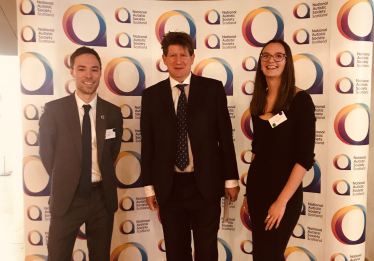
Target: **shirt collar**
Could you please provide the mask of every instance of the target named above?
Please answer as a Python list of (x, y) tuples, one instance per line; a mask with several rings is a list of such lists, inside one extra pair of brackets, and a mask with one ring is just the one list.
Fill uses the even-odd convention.
[(185, 84), (190, 85), (191, 78), (191, 74), (193, 73), (190, 73), (187, 77), (183, 82), (184, 83), (180, 83), (171, 77), (169, 77), (170, 80), (170, 84), (171, 88), (172, 88), (179, 84)]
[[(83, 105), (88, 104), (86, 103), (80, 99), (78, 95), (77, 96), (77, 92), (75, 92), (75, 96), (78, 108), (81, 108)], [(92, 109), (96, 109), (97, 103), (97, 94), (96, 94), (93, 100), (89, 103), (88, 103), (91, 107)]]

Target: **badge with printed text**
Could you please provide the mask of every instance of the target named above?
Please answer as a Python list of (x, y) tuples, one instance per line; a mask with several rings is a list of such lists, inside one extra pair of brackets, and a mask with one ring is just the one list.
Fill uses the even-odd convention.
[(268, 120), (272, 128), (274, 128), (280, 124), (287, 120), (287, 117), (286, 117), (284, 112), (282, 111), (278, 113)]
[(107, 129), (106, 132), (105, 139), (111, 139), (116, 137), (115, 128), (111, 129)]

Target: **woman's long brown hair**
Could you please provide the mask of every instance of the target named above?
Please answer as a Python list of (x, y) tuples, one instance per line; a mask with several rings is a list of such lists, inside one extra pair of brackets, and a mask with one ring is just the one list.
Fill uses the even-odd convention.
[[(284, 70), (281, 76), (281, 83), (279, 87), (277, 97), (271, 112), (272, 114), (276, 114), (282, 111), (288, 111), (289, 108), (295, 93), (295, 74), (293, 61), (292, 54), (291, 50), (287, 43), (280, 39), (273, 39), (265, 44), (260, 54), (261, 55), (263, 51), (266, 46), (272, 43), (277, 43), (282, 44), (285, 50), (286, 58), (285, 56), (286, 62)], [(250, 110), (251, 114), (259, 116), (265, 114), (265, 108), (267, 101), (267, 84), (265, 76), (261, 68), (261, 60), (259, 56), (258, 68), (257, 66), (254, 86), (254, 90), (252, 100), (250, 104)]]

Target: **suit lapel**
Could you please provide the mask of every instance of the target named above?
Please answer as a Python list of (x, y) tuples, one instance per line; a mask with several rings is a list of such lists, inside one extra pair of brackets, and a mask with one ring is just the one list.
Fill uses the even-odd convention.
[(98, 160), (99, 166), (101, 161), (105, 139), (105, 135), (107, 123), (107, 109), (103, 100), (99, 97), (97, 99), (96, 121), (96, 132)]
[(160, 89), (159, 91), (160, 97), (162, 101), (162, 104), (164, 104), (166, 110), (168, 115), (169, 114), (176, 122), (176, 115), (173, 100), (172, 93), (171, 89), (170, 82), (169, 78), (160, 83), (162, 84)]
[(64, 107), (64, 112), (66, 115), (71, 132), (71, 136), (76, 146), (77, 152), (78, 157), (80, 162), (82, 161), (82, 139), (80, 122), (78, 110), (76, 101), (74, 92), (65, 100)]

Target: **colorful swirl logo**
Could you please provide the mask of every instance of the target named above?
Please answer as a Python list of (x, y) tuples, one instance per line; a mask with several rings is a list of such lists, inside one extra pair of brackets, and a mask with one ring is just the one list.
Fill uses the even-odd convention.
[[(133, 211), (135, 208), (134, 204), (135, 206), (134, 200), (130, 197), (126, 197), (122, 198), (119, 202), (119, 208), (123, 211)], [(123, 205), (126, 200), (130, 201), (131, 202), (130, 207), (126, 208), (123, 206), (125, 205)]]
[[(20, 11), (22, 15), (35, 15), (35, 5), (32, 0), (21, 0), (20, 3)], [(26, 1), (30, 3), (31, 7), (31, 9), (28, 13), (24, 12), (23, 7), (23, 3), (26, 2)]]
[[(336, 60), (337, 64), (341, 67), (354, 67), (354, 58), (353, 54), (349, 51), (343, 51), (341, 52), (337, 55)], [(351, 58), (351, 60), (349, 64), (345, 65), (341, 62), (341, 58), (343, 54), (348, 54)]]
[[(130, 36), (126, 33), (124, 32), (120, 32), (122, 33), (117, 34), (115, 40), (116, 43), (119, 47), (124, 48), (131, 48), (131, 40)], [(126, 44), (128, 45), (122, 45), (120, 42), (120, 38), (122, 35), (127, 36), (128, 43)]]
[(243, 132), (243, 133), (248, 139), (253, 140), (253, 132), (251, 128), (250, 121), (251, 123), (251, 118), (250, 109), (247, 109), (243, 114), (242, 118), (241, 119), (241, 128)]
[(40, 159), (40, 156), (36, 155), (31, 155), (23, 158), (23, 185), (24, 193), (29, 196), (33, 196), (37, 197), (42, 196), (50, 196), (51, 179), (49, 178), (48, 184), (47, 184), (45, 188), (40, 191), (34, 192), (33, 192), (30, 190), (28, 188), (25, 181), (25, 168), (28, 163), (32, 161), (36, 161), (42, 163)]
[[(209, 49), (220, 49), (220, 41), (219, 37), (215, 34), (211, 34), (207, 35), (204, 42), (205, 42), (205, 46)], [(215, 38), (217, 42), (218, 43), (214, 46), (210, 46), (209, 41), (209, 40), (211, 37), (215, 37)]]
[(129, 113), (128, 116), (123, 116), (123, 119), (133, 119), (133, 110), (129, 105), (125, 104), (119, 106), (121, 109), (126, 107), (127, 108), (129, 109)]
[(301, 212), (300, 215), (306, 215), (306, 207), (303, 201)]
[[(32, 205), (27, 208), (27, 214), (28, 218), (32, 221), (42, 221), (42, 213), (41, 209), (37, 206), (36, 205)], [(31, 215), (31, 211), (32, 209), (36, 209), (38, 214), (34, 219)]]
[[(131, 15), (128, 9), (123, 7), (116, 9), (115, 13), (115, 17), (118, 22), (123, 23), (131, 23)], [(126, 20), (122, 20), (119, 16), (119, 14), (121, 11), (125, 11), (127, 14), (127, 18)]]
[(294, 238), (302, 239), (305, 239), (305, 229), (301, 224), (297, 223), (295, 227), (296, 229), (296, 227), (300, 227), (302, 232), (301, 235), (297, 236), (295, 234), (293, 230), (292, 235)]
[(190, 35), (192, 38), (194, 42), (194, 49), (196, 49), (196, 27), (195, 22), (191, 15), (184, 11), (178, 10), (172, 10), (174, 11), (169, 11), (165, 13), (160, 16), (156, 23), (155, 30), (156, 36), (159, 42), (161, 43), (164, 35), (165, 35), (165, 27), (167, 20), (173, 16), (178, 15), (184, 17), (187, 21), (189, 25), (190, 29)]
[[(132, 234), (136, 233), (135, 232), (135, 227), (134, 223), (130, 220), (126, 220), (122, 222), (119, 227), (120, 232), (125, 235)], [(125, 224), (128, 224), (126, 223), (130, 223), (131, 227), (129, 231), (125, 231), (125, 227), (124, 229)]]
[(224, 60), (220, 58), (214, 57), (203, 60), (197, 64), (194, 70), (194, 74), (199, 75), (197, 76), (202, 76), (203, 72), (203, 71), (208, 64), (215, 63), (221, 64), (224, 68), (226, 72), (227, 76), (227, 79), (224, 88), (227, 96), (232, 96), (233, 94), (233, 71), (230, 65)]
[(224, 261), (232, 261), (232, 251), (230, 247), (227, 242), (220, 238), (218, 238), (218, 243), (219, 243), (224, 247), (226, 254), (226, 260)]
[[(294, 13), (295, 18), (299, 19), (303, 19), (310, 18), (310, 8), (308, 4), (304, 3), (300, 3), (296, 5), (293, 10), (293, 15)], [(298, 15), (298, 10), (300, 6), (305, 6), (305, 7), (307, 10), (306, 14), (303, 16), (302, 17)]]
[[(37, 132), (33, 130), (30, 130), (25, 132), (24, 139), (25, 143), (29, 146), (39, 146), (39, 136)], [(34, 134), (36, 138), (35, 142), (31, 143), (32, 142), (29, 142), (28, 138), (30, 133), (33, 133)]]
[[(204, 17), (206, 22), (207, 23), (211, 25), (215, 25), (220, 24), (220, 15), (218, 11), (214, 9), (212, 9), (206, 12)], [(212, 22), (209, 19), (209, 13), (210, 15), (213, 11), (217, 16), (217, 17), (216, 21)]]
[(306, 53), (302, 53), (300, 54), (294, 55), (293, 58), (294, 63), (299, 60), (302, 59), (306, 59), (310, 61), (314, 64), (316, 71), (316, 78), (314, 82), (306, 91), (310, 94), (323, 94), (323, 68), (321, 63), (319, 59), (313, 55), (311, 54)]
[[(337, 240), (344, 244), (349, 245), (357, 245), (362, 243), (365, 242), (366, 222), (366, 210), (364, 206), (358, 204), (354, 204), (356, 205), (347, 206), (340, 209), (335, 213), (332, 219), (331, 223), (332, 231)], [(343, 231), (342, 225), (345, 215), (352, 211), (357, 210), (361, 211), (364, 217), (364, 227), (363, 232), (360, 238), (356, 240), (351, 240), (347, 238)]]
[(48, 257), (44, 255), (34, 254), (30, 254), (32, 255), (28, 255), (25, 257), (25, 261), (47, 261)]
[[(369, 134), (370, 128), (369, 130), (370, 122), (370, 110), (368, 106), (366, 104), (362, 103), (357, 103), (355, 104), (349, 105), (340, 110), (338, 114), (336, 115), (334, 123), (334, 129), (337, 136), (342, 142), (348, 145), (368, 145), (369, 143)], [(369, 124), (368, 125), (368, 131), (366, 136), (363, 140), (359, 141), (354, 140), (347, 135), (345, 124), (347, 116), (355, 109), (362, 109), (366, 110), (368, 117)]]
[(340, 257), (344, 258), (344, 261), (348, 261), (348, 259), (345, 255), (341, 253), (337, 253), (337, 254), (332, 255), (330, 261), (335, 261), (336, 258), (340, 256)]
[(280, 12), (274, 8), (272, 7), (265, 6), (254, 10), (249, 13), (245, 18), (242, 25), (242, 33), (244, 38), (247, 43), (254, 47), (263, 47), (268, 40), (264, 43), (261, 43), (257, 41), (253, 35), (252, 29), (252, 25), (253, 21), (257, 15), (261, 13), (266, 12), (270, 13), (274, 15), (278, 24), (276, 33), (273, 39), (284, 39), (284, 25), (283, 18)]
[(246, 179), (248, 175), (248, 173), (244, 173), (243, 175), (242, 173), (240, 180), (243, 186), (246, 186), (247, 184), (247, 179)]
[(126, 249), (132, 247), (134, 247), (139, 250), (139, 251), (141, 255), (141, 261), (148, 261), (147, 253), (145, 249), (141, 244), (134, 242), (129, 242), (115, 248), (111, 254), (110, 257), (110, 261), (119, 261), (119, 257), (122, 252)]
[[(24, 117), (28, 120), (39, 120), (39, 112), (36, 106), (32, 104), (28, 104), (24, 107), (23, 111)], [(33, 117), (29, 117), (27, 113), (27, 111), (29, 108), (33, 108), (34, 112), (34, 116)]]
[(27, 52), (20, 55), (20, 65), (22, 65), (23, 61), (28, 58), (34, 58), (40, 61), (44, 67), (46, 76), (45, 80), (41, 86), (36, 90), (27, 90), (21, 80), (21, 92), (26, 95), (53, 95), (53, 75), (52, 68), (50, 64), (46, 58), (40, 54), (35, 52)]
[[(85, 4), (80, 4), (69, 7), (64, 14), (63, 19), (63, 28), (66, 35), (72, 42), (79, 45), (92, 46), (107, 46), (107, 40), (106, 25), (104, 17), (102, 13), (98, 9), (91, 5)], [(73, 27), (73, 19), (76, 13), (81, 10), (87, 10), (93, 12), (96, 16), (99, 22), (100, 29), (97, 36), (94, 40), (90, 41), (84, 41), (79, 38), (75, 33)]]
[(77, 250), (74, 250), (72, 254), (72, 258), (71, 261), (75, 261), (74, 256), (76, 253), (80, 253), (82, 254), (82, 258), (81, 261), (85, 261), (87, 260), (86, 258), (86, 254), (83, 250), (79, 249), (75, 249)]
[(313, 167), (314, 171), (314, 175), (313, 179), (311, 183), (305, 187), (303, 189), (304, 192), (316, 193), (320, 193), (321, 191), (321, 169), (319, 164), (316, 158)]
[(77, 235), (77, 238), (81, 240), (87, 240), (87, 236), (86, 235), (82, 230), (82, 228), (80, 228)]
[[(30, 26), (25, 26), (23, 27), (22, 27), (20, 32), (21, 38), (24, 42), (36, 42), (36, 34), (34, 29)], [(28, 40), (24, 37), (24, 32), (26, 29), (30, 29), (32, 33), (32, 37)]]
[(164, 239), (161, 239), (158, 243), (158, 249), (162, 252), (166, 252), (166, 250), (164, 246), (163, 248), (164, 243)]
[[(353, 94), (354, 92), (354, 85), (353, 81), (349, 78), (348, 77), (344, 77), (339, 79), (338, 80), (335, 85), (335, 88), (339, 93), (344, 94)], [(350, 87), (347, 91), (343, 91), (340, 86), (342, 81), (348, 81), (350, 83)]]
[[(341, 155), (337, 155), (333, 160), (333, 164), (336, 169), (341, 170), (351, 170), (351, 160), (348, 155), (344, 154), (339, 154)], [(347, 165), (344, 167), (340, 167), (338, 164), (338, 160), (343, 157), (347, 159)]]
[(128, 128), (124, 128), (123, 131), (124, 135), (126, 132), (129, 133), (129, 138), (126, 140), (124, 140), (123, 136), (122, 138), (122, 142), (133, 142), (134, 140), (134, 136), (132, 131)]
[(248, 230), (252, 231), (252, 227), (251, 220), (249, 214), (245, 212), (243, 204), (240, 210), (240, 214), (241, 220), (243, 224)]
[(252, 249), (249, 253), (246, 249), (245, 251), (245, 246), (247, 243), (251, 244), (252, 247), (253, 245), (252, 241), (248, 240), (245, 240), (241, 242), (240, 247), (241, 251), (246, 254), (252, 254), (253, 252), (253, 251)]
[(69, 80), (65, 83), (65, 87), (64, 88), (66, 92), (66, 93), (70, 94), (74, 93), (69, 89), (71, 88), (69, 88), (71, 83), (76, 81), (74, 80), (76, 79), (71, 79)]
[[(350, 194), (350, 187), (349, 183), (345, 180), (338, 180), (334, 182), (332, 188), (335, 194), (345, 196), (349, 196)], [(337, 188), (339, 183), (341, 183), (342, 182), (346, 184), (346, 191), (343, 193), (339, 192)]]
[[(117, 95), (126, 96), (141, 96), (142, 92), (145, 88), (145, 75), (144, 70), (141, 64), (135, 59), (130, 57), (124, 56), (123, 57), (119, 57), (114, 59), (109, 62), (105, 69), (104, 74), (104, 79), (107, 86), (111, 92)], [(129, 92), (125, 92), (119, 89), (114, 80), (114, 72), (118, 64), (122, 63), (123, 62), (128, 62), (133, 64), (136, 68), (138, 72), (139, 76), (139, 81), (135, 89)]]
[(251, 161), (246, 160), (245, 154), (246, 155), (248, 153), (253, 153), (249, 150), (244, 150), (241, 154), (241, 159), (243, 163), (247, 164), (251, 164)]
[(317, 261), (316, 257), (308, 250), (305, 248), (297, 246), (293, 247), (287, 247), (284, 254), (285, 259), (286, 261), (289, 256), (290, 255), (295, 252), (299, 252), (303, 253), (308, 257), (310, 261)]
[[(36, 230), (33, 230), (28, 233), (28, 240), (31, 245), (36, 246), (42, 246), (43, 244), (43, 238), (41, 233), (40, 232)], [(33, 242), (31, 238), (33, 234), (37, 234), (39, 238), (37, 242)]]
[(64, 64), (67, 69), (71, 69), (69, 59), (70, 61), (70, 58), (71, 54), (67, 54), (64, 58)]
[(250, 92), (249, 93), (246, 89), (247, 84), (251, 84), (254, 85), (254, 81), (248, 80), (249, 81), (245, 81), (242, 85), (241, 88), (242, 92), (246, 95), (253, 95), (253, 90)]
[[(242, 62), (242, 68), (246, 71), (256, 71), (257, 69), (258, 62), (257, 62), (256, 58), (252, 56), (247, 56), (249, 57), (244, 58)], [(246, 62), (249, 60), (253, 60), (254, 64), (255, 65), (251, 68), (249, 68), (246, 66)]]
[[(309, 37), (310, 37), (309, 33), (306, 29), (302, 28), (297, 30), (296, 30), (293, 35), (293, 40), (295, 44), (303, 45), (304, 44), (309, 44)], [(302, 31), (305, 32), (306, 36), (306, 38), (303, 42), (299, 42), (297, 38), (298, 33)]]
[[(121, 152), (120, 152), (114, 164), (114, 166), (115, 170), (118, 163), (122, 158), (127, 156), (134, 157), (136, 158), (140, 165), (141, 159), (141, 157), (139, 153), (132, 151), (123, 151)], [(118, 176), (116, 176), (117, 184), (117, 188), (123, 189), (136, 188), (142, 187), (140, 175), (139, 176), (138, 178), (134, 183), (130, 184), (123, 184), (118, 178)]]
[(350, 28), (348, 21), (349, 14), (351, 10), (356, 4), (361, 3), (365, 3), (369, 4), (371, 10), (374, 15), (374, 6), (372, 0), (350, 0), (345, 3), (341, 8), (338, 14), (337, 19), (337, 25), (340, 32), (344, 37), (350, 40), (357, 41), (369, 41), (369, 42), (373, 41), (373, 31), (374, 23), (372, 26), (371, 30), (369, 34), (365, 36), (359, 36), (353, 33)]
[(159, 72), (163, 72), (164, 73), (168, 72), (168, 69), (164, 70), (161, 68), (161, 62), (164, 60), (161, 58), (159, 59), (158, 59), (156, 63), (156, 67)]

